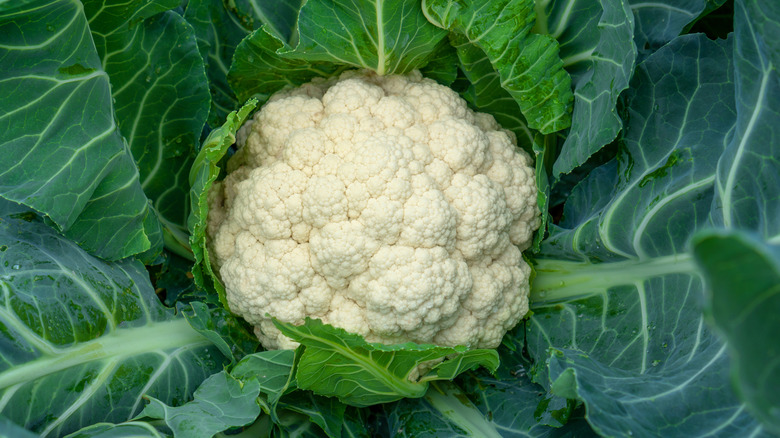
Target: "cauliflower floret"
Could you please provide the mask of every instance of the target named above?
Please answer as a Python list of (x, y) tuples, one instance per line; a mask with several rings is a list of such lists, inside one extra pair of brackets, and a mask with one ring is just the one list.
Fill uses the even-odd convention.
[(299, 88), (278, 93), (238, 131), (238, 150), (228, 163), (229, 175), (212, 189), (207, 233), (214, 264), (224, 282), (229, 308), (255, 326), (255, 333), (266, 348), (292, 348), (296, 344), (281, 334), (267, 315), (292, 323), (301, 323), (308, 315), (363, 336), (370, 342), (415, 342), (495, 348), (504, 334), (527, 313), (530, 269), (521, 257), (521, 250), (527, 248), (540, 222), (531, 157), (516, 147), (513, 134), (500, 128), (491, 115), (472, 112), (455, 92), (415, 73), (382, 77), (370, 72), (349, 71), (337, 78), (317, 79)]

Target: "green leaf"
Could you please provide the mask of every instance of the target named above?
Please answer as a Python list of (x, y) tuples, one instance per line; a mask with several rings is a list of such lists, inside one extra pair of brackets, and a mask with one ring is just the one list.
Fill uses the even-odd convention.
[(735, 2), (735, 36), (734, 57), (737, 107), (737, 122), (725, 152), (718, 163), (714, 217), (715, 223), (726, 228), (737, 228), (755, 231), (765, 239), (780, 242), (780, 191), (780, 97), (780, 6), (776, 1), (764, 1)]
[(321, 428), (328, 437), (341, 437), (345, 419), (345, 413), (347, 406), (336, 398), (320, 396), (307, 391), (295, 391), (281, 399), (279, 403), (279, 409), (282, 410), (282, 416), (285, 412), (295, 412), (303, 414), (307, 416), (309, 420)]
[(724, 4), (727, 0), (689, 0), (682, 2), (675, 0), (662, 0), (650, 2), (643, 0), (627, 0), (635, 16), (636, 28), (634, 37), (636, 45), (640, 52), (648, 55), (681, 34), (685, 28), (703, 16)]
[(0, 400), (0, 414), (18, 424), (43, 436), (61, 436), (96, 422), (119, 422), (131, 419), (143, 408), (142, 396), (148, 395), (169, 403), (180, 403), (187, 399), (201, 381), (228, 363), (216, 347), (188, 324), (186, 320), (161, 305), (149, 281), (149, 274), (140, 262), (133, 260), (111, 263), (96, 259), (29, 214), (1, 217), (0, 222), (0, 241), (4, 242), (0, 256), (0, 286), (5, 298), (0, 306)]
[(293, 350), (272, 350), (257, 353), (247, 356), (231, 370), (231, 375), (243, 381), (249, 381), (258, 382), (260, 386), (260, 397), (258, 401), (265, 412), (269, 414), (274, 423), (279, 424), (284, 423), (284, 417), (292, 411), (307, 416), (310, 421), (316, 424), (330, 436), (341, 436), (342, 427), (345, 420), (345, 413), (346, 405), (333, 398), (316, 395), (308, 391), (297, 390), (294, 373), (296, 354)]
[[(529, 127), (547, 134), (569, 127), (571, 123), (571, 108), (572, 102), (571, 79), (564, 69), (558, 53), (558, 45), (552, 37), (531, 32), (535, 21), (534, 0), (505, 0), (488, 2), (441, 0), (427, 0), (422, 2), (422, 8), (430, 22), (440, 27), (462, 36), (481, 50), (499, 74), (501, 85), (517, 102)], [(469, 58), (478, 58), (475, 54), (470, 54)], [(458, 46), (464, 45), (456, 41)]]
[(236, 13), (248, 29), (253, 30), (265, 25), (267, 31), (281, 41), (287, 44), (292, 44), (294, 38), (297, 38), (296, 28), (299, 14), (305, 0), (282, 0), (271, 2), (264, 0), (235, 0)]
[(211, 308), (203, 302), (197, 301), (190, 303), (189, 308), (181, 305), (180, 310), (192, 327), (217, 346), (222, 354), (233, 363), (256, 350), (259, 344), (257, 338), (242, 325), (238, 318), (222, 307)]
[(255, 401), (260, 391), (258, 381), (239, 382), (223, 371), (208, 377), (196, 390), (192, 401), (177, 407), (172, 407), (150, 396), (149, 403), (139, 415), (138, 418), (162, 419), (173, 432), (175, 437), (212, 438), (216, 433), (224, 431), (230, 428), (243, 426), (254, 422), (260, 413), (260, 408)]
[[(393, 401), (406, 397), (422, 397), (428, 388), (428, 381), (450, 379), (461, 373), (481, 366), (493, 371), (498, 367), (498, 357), (494, 350), (469, 350), (464, 347), (444, 347), (411, 343), (392, 345), (373, 344), (367, 342), (360, 336), (323, 323), (315, 319), (307, 319), (303, 325), (298, 326), (273, 320), (280, 332), (305, 346), (295, 373), (298, 388), (311, 390), (317, 394), (337, 397), (344, 403), (360, 407)], [(430, 372), (415, 380), (415, 374), (424, 362), (446, 359), (454, 364), (444, 362), (433, 367)]]
[(0, 416), (0, 438), (39, 438), (39, 436), (17, 425), (4, 416)]
[(454, 48), (445, 40), (434, 53), (427, 64), (419, 70), (424, 77), (430, 78), (435, 80), (439, 83), (446, 86), (452, 86), (458, 77), (458, 65), (457, 54)]
[(316, 77), (327, 77), (335, 75), (343, 71), (347, 66), (326, 62), (313, 62), (281, 56), (275, 52), (283, 48), (283, 44), (270, 34), (264, 28), (260, 28), (243, 40), (236, 49), (233, 62), (228, 75), (228, 82), (240, 100), (244, 100), (253, 97), (263, 103), (275, 92), (287, 87), (296, 87), (310, 81)]
[(211, 94), (211, 108), (208, 119), (208, 124), (213, 127), (220, 126), (224, 123), (227, 115), (241, 104), (230, 87), (227, 78), (235, 49), (249, 32), (235, 13), (227, 8), (225, 2), (218, 0), (189, 0), (184, 17), (194, 29), (200, 54), (205, 63)]
[(384, 0), (341, 0), (334, 2), (319, 0), (307, 1), (300, 10), (296, 28), (291, 17), (301, 1), (282, 2), (280, 9), (271, 9), (262, 3), (250, 0), (252, 16), (263, 23), (263, 27), (255, 31), (237, 47), (228, 78), (230, 85), (240, 100), (256, 96), (262, 103), (273, 93), (285, 87), (296, 87), (316, 77), (330, 77), (352, 67), (372, 69), (380, 74), (405, 73), (424, 66), (435, 57), (446, 36), (445, 32), (428, 23), (416, 1), (410, 0), (389, 2)]
[(342, 437), (347, 438), (371, 438), (374, 432), (373, 428), (367, 427), (369, 412), (365, 410), (359, 409), (352, 407), (347, 407), (344, 417), (342, 428)]
[(277, 422), (276, 406), (283, 395), (289, 390), (295, 389), (293, 370), (295, 355), (294, 350), (270, 350), (247, 355), (229, 372), (232, 376), (242, 381), (256, 380), (259, 384), (260, 396), (259, 400), (265, 411)]
[(280, 422), (275, 424), (270, 436), (277, 437), (314, 438), (326, 438), (328, 437), (319, 426), (316, 425), (307, 415), (291, 411), (284, 411), (280, 418)]
[[(734, 52), (737, 121), (724, 153), (719, 162), (716, 177), (716, 193), (712, 211), (713, 223), (723, 227), (749, 230), (770, 243), (780, 242), (780, 190), (778, 147), (775, 140), (780, 136), (780, 105), (778, 101), (780, 94), (780, 44), (776, 41), (780, 30), (780, 7), (773, 1), (746, 2), (736, 1), (734, 24), (736, 40)], [(776, 395), (770, 388), (780, 378), (777, 371), (778, 353), (773, 339), (764, 335), (772, 332), (775, 316), (766, 313), (777, 307), (778, 264), (776, 247), (741, 235), (722, 232), (701, 236), (693, 250), (708, 279), (711, 292), (711, 311), (715, 326), (725, 335), (732, 352), (732, 373), (735, 377), (737, 391), (757, 418), (775, 433), (780, 432), (780, 414), (777, 410)], [(744, 332), (748, 325), (760, 328), (754, 333)]]
[(761, 435), (761, 428), (746, 411), (729, 386), (727, 349), (704, 322), (700, 306), (704, 292), (702, 280), (686, 248), (690, 238), (698, 229), (710, 226), (717, 166), (736, 123), (732, 53), (734, 39), (712, 41), (700, 34), (677, 38), (638, 66), (627, 97), (628, 122), (617, 158), (592, 171), (573, 191), (565, 205), (563, 221), (552, 229), (535, 261), (536, 274), (531, 293), (533, 315), (528, 324), (529, 352), (536, 362), (531, 373), (536, 381), (568, 396), (575, 395), (585, 403), (590, 423), (599, 434), (610, 436), (689, 436), (691, 430), (727, 436)]
[(558, 158), (553, 167), (553, 175), (557, 177), (563, 173), (567, 173), (586, 162), (589, 157), (615, 139), (622, 127), (622, 123), (616, 108), (618, 96), (628, 88), (629, 81), (634, 71), (634, 65), (637, 53), (633, 40), (634, 23), (633, 16), (625, 0), (603, 0), (599, 2), (588, 0), (537, 1), (537, 29), (555, 38), (560, 46), (560, 54), (565, 68), (572, 77), (574, 88), (574, 105), (571, 128), (560, 150)]
[(712, 322), (728, 342), (732, 360), (732, 372), (737, 392), (758, 419), (775, 433), (780, 433), (780, 395), (776, 390), (780, 385), (780, 351), (776, 338), (780, 325), (777, 314), (780, 309), (780, 246), (769, 244), (742, 233), (722, 231), (710, 231), (698, 234), (694, 241), (694, 256), (701, 267), (710, 291), (707, 305)]
[(112, 260), (147, 252), (150, 259), (163, 246), (160, 225), (150, 208), (141, 186), (137, 167), (115, 123), (109, 80), (93, 44), (81, 3), (67, 0), (52, 0), (17, 4), (0, 12), (0, 82), (0, 153), (0, 196), (28, 206), (45, 215), (69, 237), (94, 254)]
[(459, 67), (469, 82), (469, 86), (461, 94), (475, 110), (491, 114), (502, 127), (513, 132), (520, 147), (530, 154), (533, 150), (533, 145), (535, 133), (529, 127), (521, 112), (518, 103), (506, 89), (502, 88), (500, 75), (493, 67), (490, 60), (480, 48), (461, 35), (454, 34), (449, 37), (452, 44), (456, 49)]
[(137, 421), (131, 421), (119, 424), (99, 423), (86, 427), (66, 436), (66, 438), (168, 438), (171, 436), (162, 432), (157, 428), (148, 423)]
[(218, 298), (209, 296), (206, 292), (196, 286), (193, 282), (193, 277), (191, 272), (192, 266), (192, 262), (184, 258), (171, 253), (167, 252), (164, 259), (163, 263), (156, 266), (150, 269), (156, 290), (166, 306), (173, 307), (178, 303), (188, 303), (195, 300), (210, 303), (218, 303)]
[(535, 179), (537, 190), (537, 204), (541, 214), (541, 221), (539, 229), (536, 231), (531, 249), (534, 252), (538, 252), (541, 246), (542, 241), (546, 235), (547, 229), (551, 220), (549, 215), (551, 187), (549, 174), (552, 160), (557, 151), (558, 135), (542, 135), (537, 133), (534, 138), (533, 149), (535, 160)]
[(486, 349), (477, 349), (475, 350), (470, 350), (444, 361), (434, 366), (432, 370), (433, 375), (429, 377), (427, 376), (420, 378), (424, 381), (431, 380), (451, 380), (463, 373), (468, 371), (475, 370), (481, 367), (485, 367), (495, 371), (499, 365), (499, 360), (497, 355), (494, 350)]
[(468, 399), (455, 385), (445, 383), (443, 384), (434, 384), (426, 394), (425, 399), (432, 407), (445, 415), (445, 417), (459, 429), (463, 431), (466, 436), (490, 438), (500, 438), (503, 436), (497, 429)]
[(210, 292), (216, 292), (222, 305), (228, 310), (224, 287), (213, 270), (210, 262), (206, 240), (206, 227), (208, 215), (208, 192), (220, 173), (219, 163), (235, 140), (236, 132), (248, 117), (256, 105), (257, 100), (251, 100), (239, 110), (231, 112), (227, 117), (225, 124), (211, 132), (204, 142), (190, 170), (189, 181), (191, 188), (189, 198), (191, 203), (190, 214), (188, 218), (188, 227), (190, 234), (190, 244), (195, 260), (195, 264), (192, 269), (195, 283), (200, 287)]
[(179, 0), (169, 0), (156, 2), (85, 0), (84, 7), (98, 54), (111, 83), (116, 115), (121, 133), (127, 140), (140, 172), (141, 185), (158, 214), (167, 237), (166, 246), (187, 255), (189, 249), (186, 225), (189, 205), (187, 198), (189, 190), (187, 173), (192, 163), (208, 111), (210, 100), (203, 62), (198, 50), (193, 29), (179, 14), (166, 10), (178, 6)]
[(296, 59), (334, 63), (373, 70), (381, 75), (406, 73), (424, 65), (442, 40), (446, 37), (446, 33), (427, 22), (417, 0), (338, 0), (334, 1), (308, 0), (301, 9), (298, 21), (298, 35), (297, 44), (288, 49), (282, 49), (279, 53)]
[[(453, 384), (448, 382), (432, 384), (425, 397), (418, 399), (407, 399), (382, 406), (386, 430), (383, 436), (430, 438), (445, 436), (472, 437), (544, 437), (567, 436), (586, 437), (595, 436), (584, 419), (570, 417), (571, 405), (564, 400), (547, 398), (543, 388), (531, 382), (523, 367), (502, 352), (502, 365), (496, 377), (483, 372), (467, 373)], [(542, 416), (555, 415), (567, 425), (562, 429), (546, 426), (547, 419)]]

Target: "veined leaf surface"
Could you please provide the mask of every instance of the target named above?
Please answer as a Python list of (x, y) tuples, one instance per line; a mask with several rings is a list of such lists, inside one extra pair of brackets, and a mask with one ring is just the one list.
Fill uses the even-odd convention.
[[(395, 1), (379, 0), (340, 0), (336, 1), (310, 0), (301, 7), (298, 0), (283, 2), (279, 13), (263, 7), (255, 1), (247, 1), (253, 14), (253, 19), (262, 22), (262, 26), (238, 46), (228, 78), (231, 86), (241, 100), (256, 96), (262, 103), (274, 92), (288, 86), (298, 86), (316, 77), (333, 76), (348, 68), (367, 68), (382, 74), (405, 73), (425, 66), (446, 38), (447, 33), (428, 22), (416, 2), (412, 0)], [(297, 24), (289, 16), (300, 6)]]
[[(380, 74), (404, 73), (424, 65), (435, 47), (446, 37), (446, 32), (437, 28), (428, 22), (420, 9), (419, 2), (414, 0), (340, 0), (332, 1), (310, 0), (302, 7), (298, 21), (298, 44), (289, 51), (290, 55), (298, 59), (339, 63), (361, 68), (369, 68)], [(280, 53), (289, 52), (283, 49)]]
[(732, 49), (735, 39), (712, 41), (701, 35), (680, 37), (654, 54), (638, 67), (628, 97), (628, 117), (623, 148), (616, 159), (593, 171), (573, 192), (565, 206), (564, 219), (544, 243), (535, 267), (537, 275), (532, 290), (532, 317), (529, 323), (529, 348), (537, 363), (533, 371), (536, 380), (551, 387), (559, 395), (582, 400), (587, 405), (589, 422), (600, 435), (689, 436), (689, 431), (716, 436), (761, 436), (762, 430), (732, 391), (728, 377), (728, 358), (724, 344), (707, 326), (700, 310), (705, 286), (687, 250), (690, 237), (696, 230), (711, 226), (710, 211), (713, 200), (717, 166), (736, 121)]
[(296, 29), (299, 15), (301, 8), (305, 2), (304, 0), (282, 0), (271, 2), (263, 0), (235, 0), (236, 13), (246, 28), (250, 30), (254, 30), (264, 26), (269, 33), (274, 36), (280, 41), (292, 45), (297, 37), (297, 33)]
[(335, 75), (346, 69), (347, 66), (326, 62), (313, 62), (281, 56), (276, 52), (283, 47), (282, 43), (263, 28), (259, 28), (242, 41), (236, 49), (233, 62), (228, 75), (228, 82), (240, 100), (255, 98), (262, 104), (275, 92), (287, 87), (296, 87), (310, 81), (316, 77), (327, 77)]
[(144, 409), (139, 416), (163, 420), (176, 436), (196, 438), (211, 438), (216, 434), (232, 427), (244, 426), (253, 422), (260, 413), (260, 408), (255, 401), (260, 390), (257, 380), (241, 382), (231, 377), (225, 370), (208, 377), (193, 394), (193, 400), (179, 407), (172, 407), (154, 398), (150, 398), (150, 402)]
[(203, 61), (199, 54), (193, 29), (179, 14), (168, 10), (179, 5), (178, 0), (169, 0), (152, 2), (85, 0), (84, 5), (92, 36), (104, 69), (109, 75), (116, 116), (121, 133), (127, 140), (139, 170), (141, 186), (159, 215), (167, 238), (166, 244), (171, 249), (187, 255), (188, 175), (208, 112), (210, 99)]
[(780, 258), (777, 246), (780, 242), (780, 67), (780, 4), (770, 1), (735, 1), (735, 35), (734, 56), (736, 91), (736, 124), (718, 164), (715, 180), (716, 192), (711, 214), (714, 224), (730, 230), (750, 230), (756, 237), (750, 238), (741, 233), (721, 231), (698, 236), (694, 252), (707, 278), (710, 291), (708, 303), (714, 325), (727, 340), (730, 348), (737, 392), (757, 417), (775, 433), (780, 433), (780, 413), (776, 388), (780, 383), (780, 351), (774, 334), (777, 330), (777, 312), (780, 308)]
[(736, 87), (737, 119), (733, 134), (728, 140), (728, 146), (719, 161), (716, 179), (716, 200), (713, 209), (713, 220), (720, 226), (754, 231), (770, 242), (780, 243), (780, 148), (780, 54), (780, 4), (771, 0), (756, 1), (740, 1), (735, 3), (735, 29), (736, 43), (733, 49)]
[(517, 102), (508, 91), (501, 87), (501, 79), (499, 74), (493, 67), (488, 56), (477, 46), (464, 37), (457, 35), (450, 35), (451, 44), (456, 48), (460, 69), (469, 81), (469, 87), (461, 94), (475, 110), (491, 114), (502, 127), (514, 132), (519, 147), (532, 154), (535, 133), (529, 127), (527, 122), (521, 112)]
[(239, 44), (250, 32), (237, 14), (227, 8), (224, 2), (217, 0), (192, 0), (188, 2), (184, 17), (194, 29), (200, 54), (205, 63), (211, 94), (211, 108), (208, 119), (208, 124), (212, 127), (220, 126), (230, 112), (239, 107), (240, 103), (228, 83), (227, 77), (235, 49)]
[[(535, 22), (534, 0), (507, 0), (487, 2), (442, 0), (424, 0), (421, 7), (429, 21), (462, 37), (482, 51), (499, 74), (501, 86), (515, 99), (530, 128), (548, 134), (569, 127), (571, 123), (571, 106), (572, 102), (571, 79), (564, 69), (559, 55), (557, 42), (549, 36), (531, 32)], [(474, 50), (460, 41), (457, 45), (469, 50)], [(479, 57), (469, 54), (469, 58)]]
[(0, 413), (16, 423), (43, 436), (61, 436), (85, 426), (100, 422), (118, 422), (130, 420), (144, 408), (143, 396), (147, 395), (176, 404), (186, 401), (202, 380), (220, 369), (227, 362), (213, 344), (189, 325), (187, 321), (161, 305), (150, 283), (146, 269), (140, 262), (131, 260), (109, 263), (95, 258), (36, 219), (33, 213), (3, 216), (0, 220), (0, 289), (3, 297), (0, 312)]
[(69, 237), (91, 252), (107, 259), (119, 259), (144, 252), (157, 253), (163, 244), (160, 226), (141, 187), (138, 170), (115, 122), (110, 84), (94, 46), (81, 2), (73, 0), (43, 0), (4, 7), (0, 12), (0, 93), (0, 103), (0, 196), (26, 205), (47, 216)]
[[(458, 374), (484, 366), (493, 372), (498, 366), (498, 357), (495, 351), (479, 349), (469, 350), (464, 347), (444, 347), (410, 343), (386, 346), (367, 342), (360, 336), (323, 323), (319, 320), (307, 319), (303, 325), (298, 326), (274, 320), (274, 324), (287, 336), (303, 345), (304, 349), (296, 368), (295, 378), (299, 388), (311, 390), (317, 394), (338, 397), (342, 402), (355, 406), (361, 407), (398, 400), (405, 397), (422, 397), (427, 390), (429, 381), (453, 379)], [(439, 361), (418, 378), (419, 365), (429, 361)]]
[(559, 45), (564, 67), (571, 76), (574, 89), (574, 103), (571, 126), (552, 169), (554, 177), (569, 172), (586, 162), (589, 157), (616, 138), (623, 125), (617, 110), (617, 98), (627, 87), (633, 73), (637, 53), (633, 42), (634, 20), (626, 0), (548, 0), (536, 2), (537, 15), (535, 29), (556, 39)]
[[(445, 436), (482, 438), (489, 437), (562, 437), (567, 436), (586, 437), (595, 436), (580, 412), (573, 414), (574, 402), (551, 396), (540, 386), (531, 382), (520, 351), (500, 346), (501, 366), (495, 374), (477, 371), (464, 374), (452, 385), (445, 383), (432, 385), (424, 397), (419, 399), (407, 399), (381, 406), (386, 417), (386, 430), (381, 431), (382, 436), (394, 437), (433, 438)], [(521, 327), (516, 333), (522, 333)]]
[(727, 0), (689, 0), (681, 2), (676, 0), (660, 0), (656, 1), (636, 0), (627, 0), (636, 20), (636, 29), (634, 37), (638, 50), (646, 56), (681, 34), (686, 27), (694, 22), (700, 17), (724, 4)]
[(694, 254), (703, 271), (709, 290), (707, 308), (712, 323), (728, 342), (732, 362), (732, 372), (738, 393), (758, 419), (774, 433), (780, 433), (780, 395), (776, 390), (780, 385), (780, 350), (776, 336), (780, 329), (777, 313), (780, 309), (780, 246), (767, 244), (756, 238), (742, 233), (721, 230), (701, 232), (694, 241)]

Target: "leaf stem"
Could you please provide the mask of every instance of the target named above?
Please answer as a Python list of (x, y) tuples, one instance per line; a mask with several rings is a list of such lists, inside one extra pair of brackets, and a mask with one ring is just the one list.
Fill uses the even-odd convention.
[(163, 233), (164, 245), (166, 249), (192, 262), (195, 262), (195, 258), (189, 243), (189, 235), (183, 232), (174, 225), (161, 220), (163, 224)]
[(488, 421), (486, 417), (467, 397), (455, 384), (448, 382), (432, 382), (430, 387), (424, 397), (427, 401), (447, 419), (465, 431), (469, 437), (490, 438), (501, 438), (502, 436), (496, 429), (494, 425)]
[(548, 20), (549, 18), (545, 10), (549, 3), (549, 0), (536, 0), (535, 2), (534, 9), (536, 17), (534, 26), (532, 32), (543, 35), (549, 34), (548, 25)]
[(629, 260), (599, 264), (550, 259), (533, 259), (536, 276), (531, 287), (531, 300), (534, 306), (544, 305), (605, 292), (614, 287), (642, 282), (652, 278), (670, 274), (699, 274), (690, 254), (674, 255), (641, 260)]
[(136, 356), (146, 353), (166, 354), (165, 351), (181, 347), (193, 348), (212, 344), (207, 339), (190, 326), (184, 318), (177, 318), (170, 321), (156, 322), (139, 327), (122, 328), (99, 338), (64, 348), (58, 348), (54, 354), (46, 354), (36, 359), (8, 369), (0, 374), (0, 390), (22, 383), (36, 380), (42, 377), (84, 364)]

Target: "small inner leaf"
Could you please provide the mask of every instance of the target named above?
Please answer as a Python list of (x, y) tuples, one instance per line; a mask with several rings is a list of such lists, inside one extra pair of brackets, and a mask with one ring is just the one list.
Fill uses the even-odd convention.
[[(337, 397), (344, 403), (360, 407), (389, 402), (409, 397), (414, 398), (422, 397), (427, 391), (429, 381), (451, 379), (463, 372), (483, 366), (493, 371), (498, 367), (498, 356), (494, 350), (469, 350), (464, 347), (446, 347), (409, 343), (393, 345), (385, 345), (367, 342), (360, 336), (323, 323), (319, 319), (307, 319), (303, 325), (298, 326), (274, 320), (274, 324), (287, 336), (302, 344), (304, 348), (296, 374), (299, 388), (311, 390), (318, 394)], [(426, 362), (445, 361), (434, 366), (426, 373)], [(416, 376), (421, 372), (426, 375), (418, 380)]]

